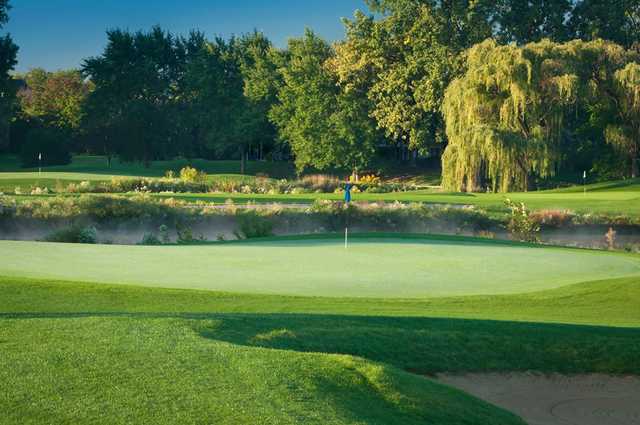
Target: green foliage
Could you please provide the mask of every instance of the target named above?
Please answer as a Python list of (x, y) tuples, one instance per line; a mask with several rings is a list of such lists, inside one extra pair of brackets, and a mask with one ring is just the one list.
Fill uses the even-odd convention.
[(375, 138), (375, 131), (365, 112), (354, 101), (353, 95), (341, 89), (328, 61), (333, 57), (334, 53), (330, 46), (308, 29), (302, 39), (290, 39), (286, 59), (280, 68), (283, 78), (283, 83), (278, 93), (279, 104), (275, 105), (270, 112), (271, 121), (277, 126), (280, 140), (288, 142), (295, 156), (295, 162), (299, 172), (310, 166), (322, 170), (334, 167), (353, 169), (364, 167), (370, 160), (373, 153)]
[(91, 226), (86, 227), (78, 225), (74, 225), (69, 227), (57, 230), (46, 236), (44, 240), (48, 242), (70, 243), (91, 244), (97, 244), (97, 231), (95, 227)]
[(180, 179), (185, 182), (190, 183), (201, 183), (207, 181), (207, 175), (203, 172), (196, 169), (192, 167), (187, 166), (180, 170)]
[(48, 72), (40, 68), (36, 68), (18, 77), (25, 81), (26, 87), (17, 94), (20, 101), (21, 113), (31, 119), (36, 119), (44, 123), (64, 130), (75, 131), (79, 129), (84, 114), (83, 105), (93, 86), (91, 82), (85, 80), (80, 72), (75, 70)]
[[(18, 89), (18, 84), (11, 74), (17, 63), (18, 46), (13, 41), (9, 34), (0, 36), (0, 92), (3, 96), (0, 96), (0, 151), (5, 149), (10, 146), (10, 123), (15, 114), (16, 93)], [(0, 29), (9, 21), (8, 12), (11, 8), (9, 0), (0, 0)]]
[(162, 245), (162, 241), (155, 234), (151, 233), (145, 233), (139, 245), (152, 246)]
[(375, 120), (390, 141), (407, 145), (409, 149), (429, 153), (428, 149), (443, 141), (440, 108), (444, 91), (451, 78), (459, 72), (458, 52), (470, 45), (468, 41), (462, 41), (463, 31), (470, 30), (463, 36), (469, 40), (480, 41), (490, 33), (486, 32), (481, 36), (476, 32), (483, 33), (483, 25), (470, 25), (469, 17), (478, 16), (474, 13), (461, 13), (455, 26), (458, 30), (451, 32), (452, 25), (445, 17), (446, 13), (432, 4), (404, 2), (392, 5), (388, 1), (383, 9), (388, 12), (377, 20), (358, 12), (353, 21), (345, 21), (347, 36), (346, 41), (337, 45), (336, 71), (342, 85), (358, 99), (369, 99), (363, 106)]
[(247, 239), (267, 237), (273, 235), (273, 221), (268, 217), (258, 212), (250, 210), (251, 211), (239, 211), (236, 215), (238, 225), (238, 229), (235, 234), (241, 239)]
[[(443, 184), (447, 189), (475, 191), (490, 187), (493, 191), (526, 190), (532, 188), (536, 177), (545, 178), (552, 176), (562, 167), (566, 158), (560, 154), (564, 136), (571, 131), (566, 127), (573, 110), (597, 105), (604, 96), (605, 88), (613, 78), (615, 72), (635, 58), (635, 53), (612, 43), (599, 40), (592, 42), (573, 41), (565, 44), (557, 44), (547, 40), (518, 47), (513, 45), (501, 46), (491, 39), (472, 47), (467, 54), (467, 71), (465, 75), (453, 81), (447, 90), (443, 107), (449, 144), (443, 156)], [(593, 67), (601, 63), (607, 64), (594, 73)]]
[(508, 223), (507, 228), (514, 239), (525, 242), (530, 242), (534, 243), (539, 242), (540, 225), (531, 214), (524, 203), (517, 203), (507, 198), (505, 201), (505, 205), (509, 210), (511, 215)]
[(640, 152), (640, 56), (637, 62), (629, 63), (623, 68), (616, 71), (614, 75), (614, 80), (611, 85), (613, 89), (609, 93), (613, 92), (613, 98), (611, 102), (615, 119), (606, 127), (606, 140), (611, 144), (628, 159), (631, 164), (630, 176), (634, 178), (640, 175), (638, 163)]

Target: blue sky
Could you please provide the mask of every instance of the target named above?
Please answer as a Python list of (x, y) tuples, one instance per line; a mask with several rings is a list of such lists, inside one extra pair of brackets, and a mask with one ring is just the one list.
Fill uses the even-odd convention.
[(9, 23), (4, 30), (10, 32), (14, 40), (20, 47), (18, 71), (23, 72), (31, 68), (40, 67), (50, 70), (78, 67), (83, 58), (100, 54), (106, 42), (105, 29), (110, 28), (147, 29), (156, 24), (175, 33), (186, 33), (193, 28), (202, 30), (209, 36), (239, 34), (257, 29), (262, 31), (279, 46), (284, 46), (288, 38), (301, 35), (305, 27), (313, 28), (319, 35), (331, 41), (342, 38), (344, 33), (340, 17), (351, 17), (356, 9), (367, 10), (363, 0), (157, 0), (151, 1), (129, 0), (13, 0)]

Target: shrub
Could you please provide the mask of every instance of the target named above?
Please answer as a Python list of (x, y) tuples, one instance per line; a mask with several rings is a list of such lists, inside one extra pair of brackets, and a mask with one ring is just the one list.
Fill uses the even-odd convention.
[(145, 233), (139, 245), (147, 245), (151, 246), (156, 245), (162, 245), (161, 241), (155, 234), (151, 233)]
[(93, 244), (97, 243), (97, 230), (94, 226), (84, 227), (76, 225), (70, 227), (61, 229), (51, 233), (44, 238), (45, 241), (50, 242), (73, 243)]
[(167, 244), (165, 243), (170, 243), (170, 238), (167, 225), (162, 224), (159, 228), (160, 239), (162, 243)]
[(539, 225), (532, 216), (524, 203), (516, 203), (507, 198), (504, 203), (510, 211), (511, 215), (507, 227), (513, 238), (525, 242), (539, 242), (539, 237), (540, 227)]
[(544, 226), (553, 227), (561, 227), (571, 225), (575, 216), (572, 212), (564, 210), (539, 210), (530, 214), (531, 219), (537, 223)]
[(195, 240), (191, 227), (183, 223), (179, 222), (176, 225), (176, 231), (178, 236), (177, 243), (180, 244), (184, 244), (193, 243)]
[(358, 183), (369, 185), (379, 185), (381, 182), (381, 178), (372, 174), (368, 174), (370, 175), (365, 175), (360, 177), (358, 181)]
[(251, 210), (249, 211), (238, 212), (236, 216), (239, 226), (238, 231), (234, 232), (239, 239), (247, 239), (273, 236), (273, 224), (269, 217), (262, 215), (255, 211)]
[(207, 174), (192, 167), (187, 166), (180, 170), (180, 179), (186, 182), (193, 183), (205, 182), (207, 178)]

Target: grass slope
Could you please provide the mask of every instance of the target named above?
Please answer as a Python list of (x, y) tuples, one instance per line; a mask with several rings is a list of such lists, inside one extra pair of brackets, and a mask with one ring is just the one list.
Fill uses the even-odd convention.
[(640, 278), (629, 278), (585, 283), (549, 291), (494, 297), (459, 297), (416, 300), (342, 299), (246, 295), (81, 283), (47, 282), (15, 278), (0, 278), (0, 290), (4, 296), (0, 309), (6, 319), (51, 319), (101, 317), (124, 317), (141, 319), (180, 318), (207, 324), (198, 327), (198, 332), (207, 338), (240, 344), (300, 351), (351, 354), (424, 373), (478, 371), (533, 370), (544, 372), (565, 372), (640, 373), (640, 365), (634, 360), (640, 353), (640, 314), (637, 301), (640, 297)]
[[(587, 283), (544, 292), (496, 297), (463, 297), (420, 300), (334, 299), (247, 295), (111, 285), (41, 281), (7, 277), (0, 280), (0, 379), (12, 390), (0, 393), (1, 423), (144, 423), (387, 424), (522, 424), (518, 419), (490, 406), (403, 370), (426, 374), (440, 372), (536, 370), (542, 372), (585, 373), (640, 373), (637, 359), (640, 354), (639, 280), (632, 278)], [(637, 328), (520, 322), (543, 319), (566, 323), (621, 324)], [(439, 319), (432, 316), (464, 317), (468, 319)]]
[(100, 282), (131, 283), (149, 286), (217, 290), (250, 293), (345, 297), (376, 297), (401, 298), (435, 296), (515, 293), (554, 288), (583, 281), (636, 275), (640, 273), (640, 262), (638, 256), (594, 251), (498, 243), (486, 240), (427, 237), (399, 238), (355, 238), (347, 251), (340, 240), (313, 237), (198, 246), (164, 246), (160, 247), (56, 244), (33, 242), (0, 241), (0, 275)]
[(0, 377), (5, 387), (12, 390), (0, 393), (1, 424), (83, 423), (100, 424), (199, 424), (204, 423), (227, 424), (249, 423), (262, 424), (381, 424), (397, 422), (405, 424), (466, 424), (470, 423), (523, 424), (512, 415), (429, 380), (403, 372), (395, 368), (348, 356), (321, 354), (305, 354), (239, 346), (204, 338), (195, 330), (199, 327), (215, 325), (215, 321), (201, 321), (167, 318), (152, 319), (91, 317), (68, 319), (4, 319), (0, 334)]
[[(103, 316), (96, 312), (80, 315), (64, 312), (68, 308), (55, 300), (63, 298), (72, 306), (95, 310), (98, 305), (115, 307), (122, 302), (129, 302), (133, 294), (144, 291), (145, 305), (159, 307), (166, 291), (121, 286), (57, 284), (1, 279), (0, 311), (23, 310), (16, 314), (1, 314), (0, 323), (0, 379), (9, 391), (0, 392), (1, 424), (75, 423), (110, 424), (153, 423), (159, 424), (236, 423), (286, 424), (457, 424), (484, 423), (514, 425), (524, 423), (512, 415), (450, 388), (391, 366), (352, 356), (277, 350), (234, 344), (210, 337), (211, 331), (222, 323), (221, 318), (211, 315), (196, 318), (176, 315), (139, 315), (134, 313)], [(22, 296), (37, 302), (24, 310), (20, 305)], [(42, 314), (43, 304), (47, 303), (57, 314)], [(181, 291), (186, 296), (214, 296)], [(23, 314), (35, 307), (41, 314)]]

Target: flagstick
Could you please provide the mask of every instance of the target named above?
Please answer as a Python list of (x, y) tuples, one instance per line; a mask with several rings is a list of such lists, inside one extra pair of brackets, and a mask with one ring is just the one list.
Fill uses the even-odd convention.
[(345, 230), (345, 249), (349, 248), (348, 247), (348, 227), (346, 227)]

